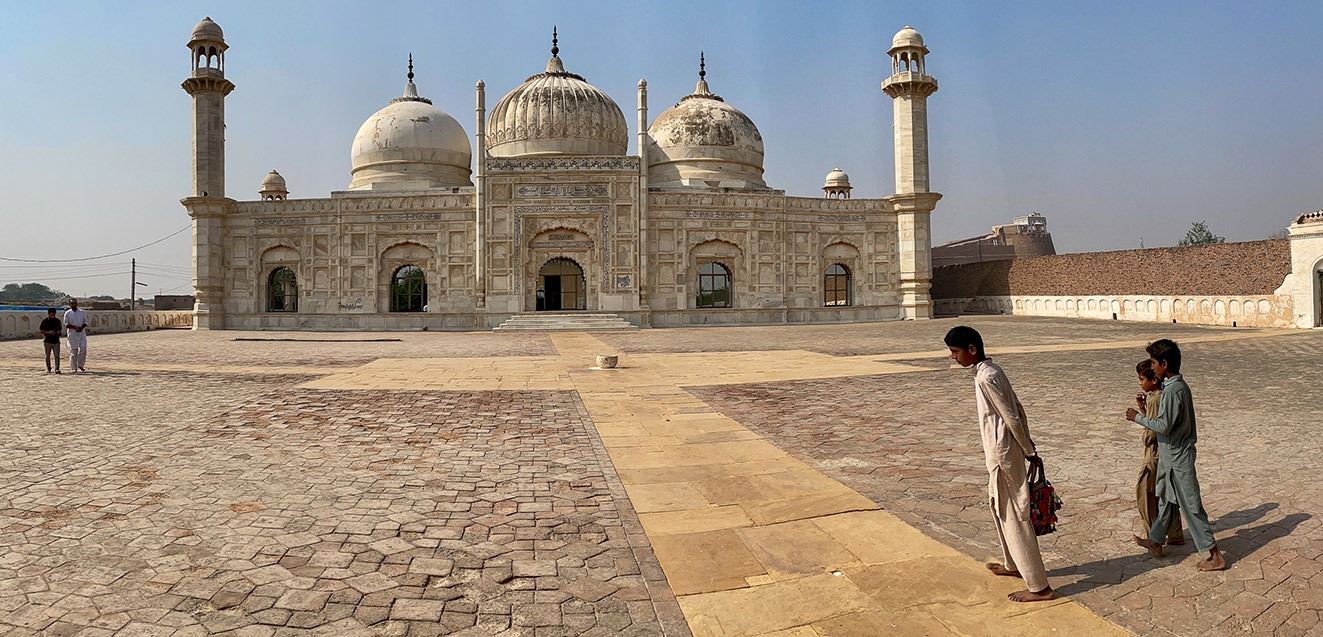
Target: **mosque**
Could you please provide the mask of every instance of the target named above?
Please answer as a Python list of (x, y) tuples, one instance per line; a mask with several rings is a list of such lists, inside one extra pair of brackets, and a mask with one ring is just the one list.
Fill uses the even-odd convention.
[(850, 198), (850, 178), (838, 168), (827, 174), (821, 196), (790, 196), (764, 182), (764, 143), (755, 122), (709, 87), (701, 61), (696, 89), (649, 121), (647, 82), (638, 81), (636, 131), (639, 156), (627, 155), (629, 124), (615, 100), (566, 67), (554, 33), (546, 68), (510, 90), (487, 112), (485, 83), (476, 82), (473, 133), (417, 91), (411, 63), (404, 92), (366, 119), (353, 139), (348, 186), (323, 197), (291, 198), (286, 180), (274, 169), (262, 180), (255, 200), (235, 200), (225, 194), (225, 98), (236, 86), (225, 75), (226, 44), (221, 27), (206, 17), (191, 34), (192, 74), (181, 85), (193, 98), (193, 194), (181, 200), (194, 224), (195, 329), (357, 330), (488, 329), (528, 316), (605, 315), (641, 327), (723, 324), (827, 323), (931, 318), (930, 216), (940, 195), (929, 191), (926, 101), (939, 87), (926, 68), (927, 49), (919, 33), (907, 26), (895, 35), (889, 51), (891, 74), (880, 84), (894, 111), (895, 194), (879, 199)]

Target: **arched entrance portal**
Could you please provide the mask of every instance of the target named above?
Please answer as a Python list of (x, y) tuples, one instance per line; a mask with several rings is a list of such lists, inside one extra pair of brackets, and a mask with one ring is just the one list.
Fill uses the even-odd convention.
[(581, 267), (571, 259), (563, 258), (554, 258), (547, 262), (539, 271), (539, 285), (537, 295), (537, 311), (586, 310), (586, 290), (584, 273)]

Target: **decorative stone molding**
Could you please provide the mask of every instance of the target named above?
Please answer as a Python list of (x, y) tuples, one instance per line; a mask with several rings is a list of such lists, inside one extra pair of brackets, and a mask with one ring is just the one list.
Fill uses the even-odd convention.
[(710, 218), (733, 219), (751, 219), (753, 214), (746, 212), (716, 211), (689, 211), (685, 213), (685, 218)]
[(517, 186), (515, 192), (515, 199), (530, 199), (554, 197), (577, 197), (581, 198), (598, 197), (607, 197), (609, 193), (608, 184), (529, 184)]
[(816, 220), (826, 222), (862, 222), (868, 218), (864, 215), (818, 215)]
[(1302, 224), (1323, 222), (1323, 210), (1305, 213), (1298, 216), (1295, 221), (1296, 224)]
[(547, 213), (558, 214), (602, 214), (609, 213), (609, 206), (602, 205), (521, 205), (515, 207), (515, 213), (517, 216), (523, 214), (543, 214)]
[(636, 157), (585, 157), (503, 159), (488, 159), (486, 165), (488, 173), (501, 172), (542, 171), (638, 171), (640, 166), (640, 159)]
[(375, 221), (385, 222), (394, 221), (435, 221), (443, 219), (442, 214), (438, 213), (407, 213), (403, 214), (379, 214), (375, 216)]
[(275, 218), (258, 218), (254, 219), (255, 225), (262, 226), (307, 225), (307, 220), (302, 217), (279, 217)]

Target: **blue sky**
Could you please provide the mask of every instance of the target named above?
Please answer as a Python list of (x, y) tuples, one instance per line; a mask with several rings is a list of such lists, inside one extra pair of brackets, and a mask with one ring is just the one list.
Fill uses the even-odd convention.
[[(859, 198), (892, 193), (891, 101), (880, 92), (891, 35), (908, 23), (923, 33), (931, 52), (927, 65), (942, 87), (929, 101), (933, 190), (945, 194), (933, 216), (935, 243), (975, 235), (1032, 209), (1046, 215), (1059, 252), (1174, 245), (1195, 220), (1232, 240), (1255, 240), (1281, 230), (1298, 213), (1323, 208), (1322, 47), (1317, 46), (1323, 3), (1165, 2), (1060, 3), (914, 2), (229, 2), (37, 3), (0, 0), (0, 257), (42, 259), (89, 257), (124, 250), (165, 236), (189, 224), (179, 200), (190, 188), (190, 98), (178, 87), (189, 71), (188, 37), (194, 24), (208, 14), (224, 28), (228, 44), (227, 75), (239, 87), (227, 100), (227, 195), (252, 199), (263, 176), (274, 168), (288, 179), (292, 197), (322, 197), (349, 184), (349, 146), (360, 123), (403, 90), (406, 54), (414, 53), (419, 90), (473, 132), (473, 84), (486, 80), (489, 105), (546, 65), (551, 25), (559, 25), (564, 64), (613, 96), (633, 128), (637, 79), (648, 79), (652, 118), (693, 89), (698, 51), (706, 50), (711, 88), (756, 121), (766, 142), (766, 181), (794, 195), (818, 196), (824, 175), (837, 165), (850, 174)], [(0, 264), (0, 283), (42, 281), (71, 293), (125, 295), (129, 256), (144, 264), (145, 293), (186, 292), (191, 246), (187, 232), (131, 255), (79, 264)]]

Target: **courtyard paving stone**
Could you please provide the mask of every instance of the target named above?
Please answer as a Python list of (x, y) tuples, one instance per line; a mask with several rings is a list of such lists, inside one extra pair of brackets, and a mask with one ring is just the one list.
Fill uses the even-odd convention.
[[(986, 576), (978, 562), (996, 545), (981, 499), (983, 480), (968, 377), (948, 367), (939, 341), (951, 320), (865, 325), (653, 330), (608, 334), (309, 334), (176, 331), (92, 336), (91, 375), (41, 375), (37, 341), (0, 342), (0, 376), (8, 404), (0, 434), (0, 625), (7, 634), (234, 634), (685, 635), (1035, 634), (1036, 628), (1093, 634), (1320, 634), (1323, 538), (1318, 521), (1317, 440), (1320, 333), (973, 316), (1015, 382), (1067, 508), (1060, 531), (1043, 542), (1054, 583), (1072, 598), (1028, 608), (1003, 601), (1015, 582)], [(1133, 363), (1157, 334), (1184, 342), (1201, 422), (1201, 475), (1220, 540), (1234, 561), (1226, 573), (1194, 576), (1191, 550), (1151, 563), (1128, 546), (1138, 430), (1115, 417), (1133, 391)], [(621, 353), (619, 371), (589, 372), (595, 354)]]

